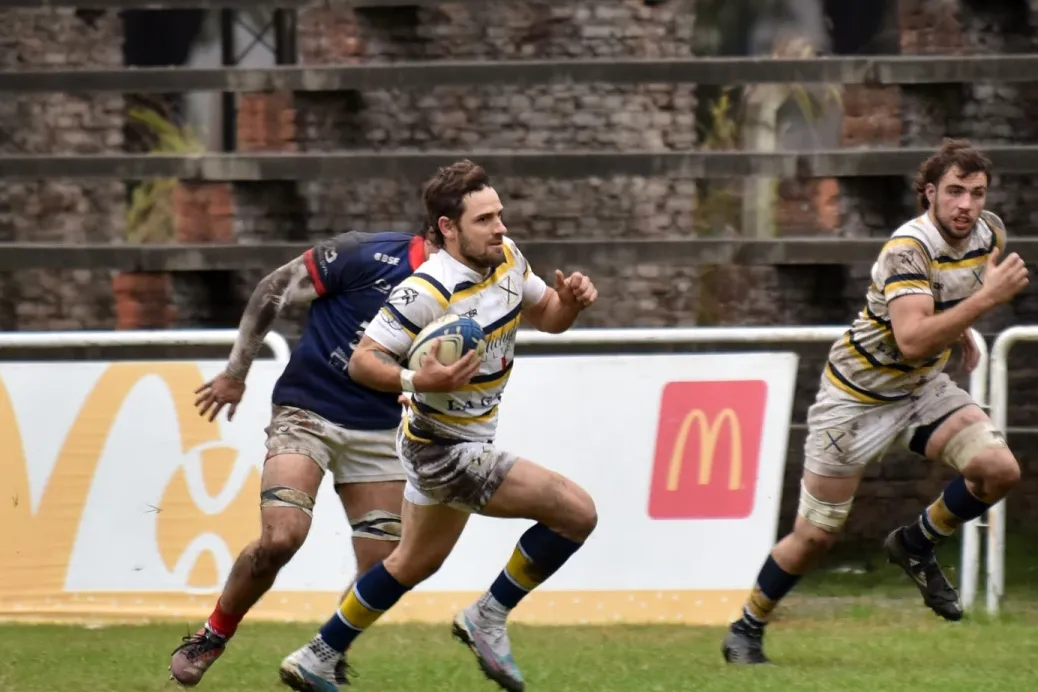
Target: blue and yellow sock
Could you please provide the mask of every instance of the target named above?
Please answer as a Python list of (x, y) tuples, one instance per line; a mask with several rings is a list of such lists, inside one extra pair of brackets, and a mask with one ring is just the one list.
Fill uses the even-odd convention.
[(977, 497), (969, 490), (964, 477), (960, 475), (950, 482), (939, 498), (922, 512), (917, 521), (906, 528), (902, 535), (905, 547), (912, 553), (918, 555), (928, 555), (941, 541), (955, 533), (964, 523), (979, 517), (990, 508), (991, 504)]
[(522, 598), (549, 578), (580, 548), (582, 544), (563, 537), (539, 522), (526, 531), (519, 540), (508, 563), (489, 589), (489, 595), (505, 610), (510, 610), (516, 607)]
[(380, 562), (358, 579), (342, 601), (337, 611), (321, 629), (319, 635), (321, 639), (336, 651), (345, 652), (356, 637), (374, 623), (382, 614), (393, 606), (410, 588), (401, 584), (385, 569), (384, 564)]
[(802, 577), (787, 572), (769, 555), (759, 573), (754, 587), (743, 608), (742, 618), (737, 623), (744, 627), (753, 630), (762, 630), (767, 623), (773, 610), (778, 604), (794, 587)]

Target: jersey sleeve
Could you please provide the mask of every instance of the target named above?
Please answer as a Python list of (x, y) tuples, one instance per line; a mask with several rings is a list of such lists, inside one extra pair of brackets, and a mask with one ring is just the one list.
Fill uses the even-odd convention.
[(524, 306), (532, 306), (541, 300), (547, 291), (547, 283), (533, 272), (528, 261), (511, 240), (506, 238), (505, 241), (514, 258), (517, 267), (523, 272), (523, 292), (522, 301)]
[(333, 295), (347, 290), (357, 282), (357, 277), (363, 265), (360, 237), (354, 230), (320, 242), (303, 254), (308, 273), (319, 296)]
[(1007, 229), (1002, 219), (996, 214), (987, 210), (980, 212), (983, 219), (991, 230), (993, 235), (992, 242), (993, 248), (997, 248), (1000, 252), (1004, 250), (1007, 242)]
[(432, 321), (446, 313), (448, 300), (438, 288), (436, 282), (432, 282), (424, 274), (415, 274), (404, 280), (390, 293), (378, 314), (371, 322), (364, 334), (399, 358), (404, 357), (419, 332)]
[(927, 295), (933, 297), (930, 273), (930, 257), (924, 246), (913, 238), (902, 237), (889, 240), (882, 249), (878, 260), (879, 270), (878, 280), (885, 298), (888, 302), (904, 295)]

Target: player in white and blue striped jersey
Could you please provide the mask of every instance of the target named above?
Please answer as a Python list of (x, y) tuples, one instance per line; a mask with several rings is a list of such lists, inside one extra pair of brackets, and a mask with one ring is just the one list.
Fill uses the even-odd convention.
[[(499, 403), (510, 376), (520, 318), (526, 318), (539, 330), (558, 333), (569, 329), (580, 312), (594, 302), (598, 293), (588, 277), (575, 273), (568, 277), (556, 270), (554, 289), (533, 273), (519, 249), (506, 235), (502, 205), (483, 168), (465, 160), (441, 169), (426, 186), (424, 197), (428, 224), (443, 247), (391, 293), (379, 317), (368, 327), (349, 364), (350, 377), (380, 392), (413, 392), (410, 410), (398, 430), (397, 448), (407, 476), (402, 513), (402, 540), (392, 555), (359, 578), (338, 609), (312, 641), (287, 657), (281, 666), (281, 679), (295, 690), (326, 692), (336, 691), (334, 671), (355, 638), (416, 585), (435, 573), (454, 547), (471, 513), (537, 521), (521, 538), (506, 566), (483, 597), (455, 616), (453, 634), (472, 649), (485, 675), (507, 690), (523, 690), (524, 680), (513, 658), (505, 626), (508, 613), (532, 590), (552, 575), (583, 545), (598, 521), (593, 499), (573, 481), (494, 445)], [(467, 315), (483, 326), (487, 347), (480, 360), (473, 351), (449, 367), (427, 356), (418, 372), (400, 366), (419, 330), (445, 314)]]

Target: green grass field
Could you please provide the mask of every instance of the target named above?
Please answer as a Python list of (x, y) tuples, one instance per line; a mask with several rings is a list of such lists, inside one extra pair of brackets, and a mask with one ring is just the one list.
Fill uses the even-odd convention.
[[(1011, 537), (1007, 558), (1007, 596), (1005, 614), (994, 620), (978, 614), (959, 623), (945, 623), (925, 609), (908, 580), (872, 555), (836, 554), (828, 567), (807, 578), (780, 613), (768, 636), (768, 652), (778, 665), (751, 669), (727, 669), (718, 652), (723, 629), (673, 626), (582, 627), (550, 628), (512, 626), (512, 643), (531, 690), (647, 692), (679, 690), (744, 690), (897, 692), (907, 690), (994, 692), (1033, 689), (1038, 661), (1038, 561), (1033, 560), (1038, 539)], [(178, 689), (167, 677), (168, 654), (190, 626), (178, 624), (92, 629), (56, 626), (0, 625), (0, 688), (3, 692), (98, 691), (146, 692)], [(441, 626), (377, 625), (355, 646), (353, 689), (377, 691), (490, 691), (498, 689), (483, 679), (467, 649), (452, 640), (448, 622)], [(230, 692), (285, 690), (276, 682), (279, 659), (312, 636), (315, 625), (265, 625), (245, 622), (230, 648), (197, 689)], [(957, 545), (944, 550), (944, 565), (958, 565)], [(859, 568), (852, 571), (831, 571), (840, 566)], [(949, 570), (958, 584), (957, 569)]]

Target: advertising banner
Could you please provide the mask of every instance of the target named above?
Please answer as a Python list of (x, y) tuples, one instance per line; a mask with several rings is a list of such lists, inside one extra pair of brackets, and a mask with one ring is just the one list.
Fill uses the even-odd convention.
[[(194, 389), (221, 371), (223, 361), (157, 362), (4, 363), (0, 369), (0, 616), (6, 620), (123, 621), (182, 619), (199, 621), (209, 614), (239, 550), (259, 537), (259, 492), (271, 391), (282, 367), (272, 362), (256, 362), (234, 421), (208, 421), (196, 415)], [(538, 623), (676, 622), (718, 624), (735, 614), (775, 536), (798, 357), (790, 352), (711, 355), (563, 356), (518, 358), (502, 403), (497, 444), (576, 480), (596, 499), (599, 525), (584, 548), (515, 611), (514, 620)], [(354, 575), (350, 530), (328, 477), (319, 492), (311, 535), (249, 619), (324, 620)], [(492, 582), (530, 522), (473, 517), (456, 549), (439, 572), (408, 595), (384, 620), (445, 622)]]

